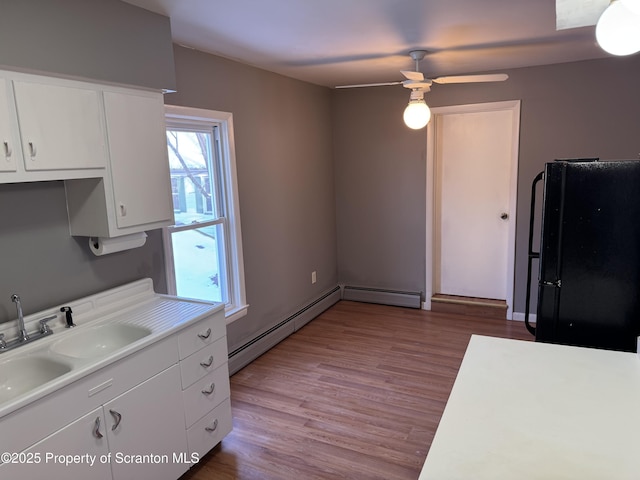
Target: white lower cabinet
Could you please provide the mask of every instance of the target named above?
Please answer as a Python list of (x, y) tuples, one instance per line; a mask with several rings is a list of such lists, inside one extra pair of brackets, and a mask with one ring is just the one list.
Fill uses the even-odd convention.
[(114, 480), (137, 478), (169, 479), (175, 480), (191, 466), (183, 461), (187, 450), (186, 437), (180, 433), (184, 426), (184, 415), (179, 386), (180, 378), (178, 366), (174, 366), (104, 405), (104, 415), (106, 419), (106, 432), (112, 457), (111, 466)]
[(146, 478), (174, 480), (181, 476), (190, 466), (184, 427), (179, 368), (175, 365), (96, 409), (21, 453), (17, 454), (16, 463), (3, 464), (0, 473), (3, 478), (28, 478), (32, 480), (102, 479), (124, 480), (136, 478)]
[(7, 479), (52, 480), (60, 480), (73, 478), (99, 480), (112, 480), (110, 463), (100, 461), (108, 458), (109, 450), (106, 436), (99, 437), (95, 433), (97, 429), (104, 432), (104, 418), (101, 406), (24, 451), (19, 453), (10, 452), (13, 456), (10, 463), (3, 463), (0, 467), (0, 478)]
[(221, 310), (184, 329), (88, 375), (0, 419), (0, 452), (10, 452), (13, 456), (0, 458), (0, 479), (21, 478), (32, 480), (97, 480), (126, 480), (135, 479), (176, 480), (204, 455), (222, 440), (232, 429), (225, 320)]
[(224, 326), (224, 313), (218, 313), (194, 325), (182, 333), (178, 338), (185, 419), (189, 453), (199, 459), (221, 441), (232, 429), (232, 416), (231, 411), (226, 330), (220, 326)]

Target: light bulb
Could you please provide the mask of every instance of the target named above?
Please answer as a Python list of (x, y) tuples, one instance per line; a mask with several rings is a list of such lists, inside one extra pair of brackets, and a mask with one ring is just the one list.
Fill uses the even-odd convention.
[(621, 2), (627, 9), (635, 14), (640, 15), (640, 0), (620, 0)]
[(630, 10), (626, 8), (625, 4), (619, 0), (613, 0), (600, 17), (597, 23), (595, 32), (598, 43), (602, 49), (611, 54), (621, 56), (633, 54), (640, 51), (640, 15), (634, 13)]
[(404, 111), (403, 118), (405, 123), (409, 128), (417, 130), (426, 126), (430, 120), (431, 114), (430, 110), (424, 100), (411, 100)]

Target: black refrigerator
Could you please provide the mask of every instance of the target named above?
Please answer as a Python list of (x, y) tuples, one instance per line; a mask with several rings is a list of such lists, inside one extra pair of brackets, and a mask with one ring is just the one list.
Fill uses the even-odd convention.
[(547, 163), (542, 178), (544, 182), (543, 193), (540, 248), (539, 252), (538, 297), (535, 329), (529, 326), (537, 341), (635, 352), (640, 328), (640, 161), (556, 161)]

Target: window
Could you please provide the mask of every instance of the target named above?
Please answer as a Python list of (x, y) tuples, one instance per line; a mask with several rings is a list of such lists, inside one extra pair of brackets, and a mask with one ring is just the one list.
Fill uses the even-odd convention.
[(175, 225), (164, 228), (164, 239), (168, 293), (182, 297), (225, 303), (227, 323), (246, 314), (243, 262), (233, 137), (232, 115), (229, 113), (166, 105), (167, 140), (171, 177)]

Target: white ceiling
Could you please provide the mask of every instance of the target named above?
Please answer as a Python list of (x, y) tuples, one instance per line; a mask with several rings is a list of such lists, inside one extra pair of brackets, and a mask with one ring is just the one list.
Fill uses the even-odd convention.
[(425, 49), (431, 53), (421, 62), (421, 71), (429, 77), (490, 71), (528, 66), (576, 61), (607, 56), (596, 44), (593, 24), (610, 1), (606, 0), (558, 0), (558, 26), (564, 29), (556, 30), (556, 0), (124, 0), (129, 3), (170, 17), (174, 42), (302, 80), (326, 86), (393, 81), (401, 79), (398, 71), (415, 67), (407, 52), (414, 49)]

